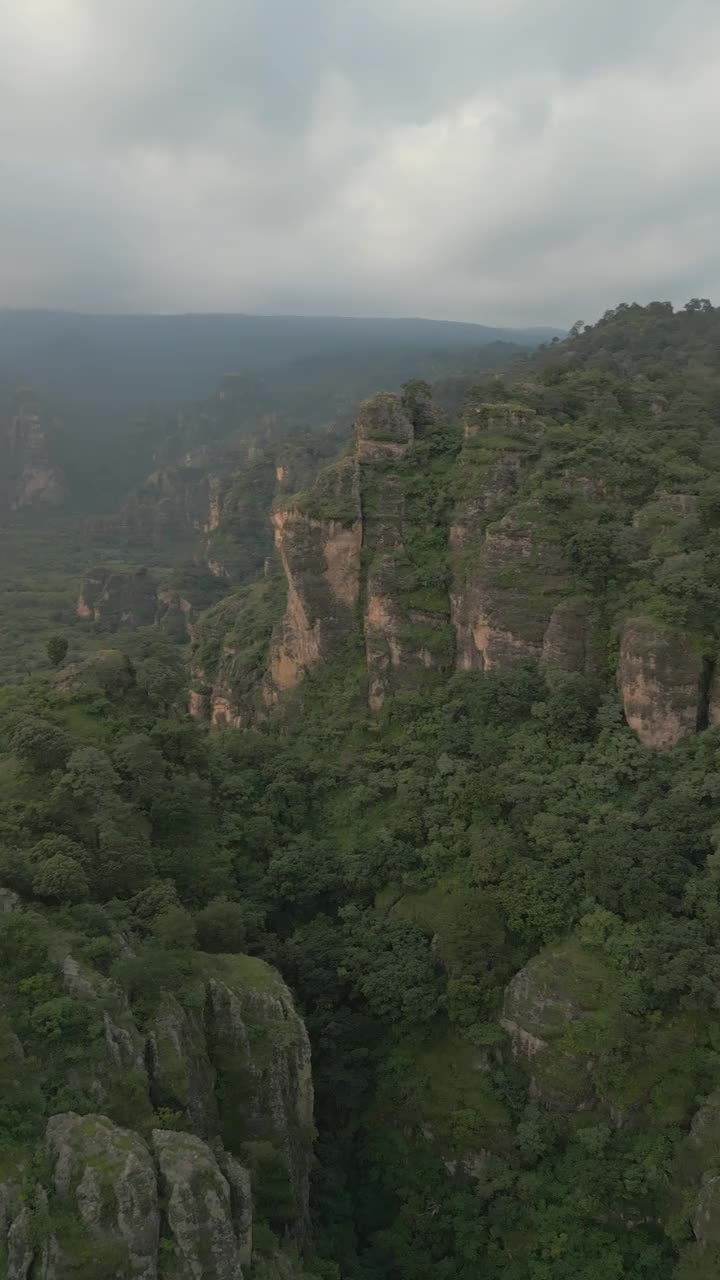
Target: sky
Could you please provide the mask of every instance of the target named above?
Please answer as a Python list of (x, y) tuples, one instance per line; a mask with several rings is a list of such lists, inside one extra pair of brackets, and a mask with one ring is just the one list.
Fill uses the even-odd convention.
[(5, 0), (0, 15), (0, 307), (58, 307), (91, 311), (223, 311), (435, 317), (511, 325), (587, 323), (620, 301), (709, 297), (720, 303), (720, 5), (717, 0)]

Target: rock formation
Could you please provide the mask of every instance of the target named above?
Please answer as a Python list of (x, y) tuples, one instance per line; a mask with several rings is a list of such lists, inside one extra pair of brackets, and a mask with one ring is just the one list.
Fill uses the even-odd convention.
[(88, 572), (82, 582), (76, 608), (76, 617), (111, 631), (157, 625), (170, 638), (178, 643), (188, 643), (192, 638), (196, 610), (190, 601), (179, 591), (167, 588), (161, 589), (147, 570), (118, 570), (106, 567), (98, 567)]
[[(65, 1280), (93, 1263), (97, 1273), (149, 1280), (170, 1274), (180, 1280), (240, 1280), (263, 1274), (264, 1260), (253, 1256), (254, 1200), (264, 1175), (257, 1153), (272, 1155), (275, 1186), (281, 1176), (287, 1180), (286, 1238), (301, 1242), (306, 1228), (313, 1120), (313, 1100), (308, 1036), (280, 976), (261, 961), (238, 955), (203, 958), (205, 998), (186, 1006), (172, 995), (161, 996), (154, 1020), (140, 1031), (125, 999), (112, 982), (66, 954), (60, 962), (66, 991), (105, 1032), (97, 1037), (86, 1062), (71, 1070), (74, 1094), (95, 1099), (97, 1109), (60, 1113), (49, 1118), (40, 1151), (30, 1150), (4, 1165), (0, 1186), (0, 1250), (5, 1249), (8, 1278), (23, 1280), (36, 1273), (48, 1280)], [(137, 1083), (136, 1128), (120, 1125), (99, 1109), (111, 1102), (112, 1082), (117, 1072)], [(152, 1124), (151, 1103), (162, 1117), (174, 1117), (174, 1129)], [(277, 1266), (291, 1278), (296, 1274), (290, 1256), (278, 1255)]]
[(65, 480), (56, 456), (56, 443), (60, 425), (42, 410), (29, 389), (23, 387), (16, 395), (15, 410), (8, 429), (4, 449), (0, 441), (0, 450), (6, 455), (3, 461), (4, 478), (0, 485), (0, 497), (4, 489), (5, 502), (14, 510), (36, 507), (51, 507), (59, 505), (65, 497)]
[(122, 626), (134, 628), (150, 625), (155, 621), (158, 605), (157, 585), (145, 569), (130, 572), (101, 567), (88, 572), (82, 583), (77, 605), (77, 617), (101, 625), (107, 629), (114, 630)]
[(690, 637), (677, 629), (648, 618), (628, 619), (623, 628), (618, 667), (618, 682), (628, 725), (635, 731), (643, 744), (656, 749), (668, 749), (702, 725), (705, 669), (702, 654), (695, 650)]
[(272, 705), (283, 691), (294, 688), (320, 659), (329, 659), (341, 643), (354, 633), (360, 588), (360, 560), (362, 529), (357, 467), (354, 458), (348, 458), (323, 472), (309, 494), (301, 500), (277, 507), (272, 516), (277, 553), (287, 582), (287, 604), (285, 614), (272, 639), (269, 671), (265, 687), (265, 703)]
[[(610, 994), (609, 979), (600, 962), (571, 941), (536, 957), (516, 975), (506, 990), (501, 1022), (510, 1039), (513, 1055), (525, 1066), (530, 1078), (530, 1094), (547, 1107), (565, 1113), (591, 1108), (598, 1100), (592, 1077), (593, 1043), (602, 1046), (602, 1027), (598, 1025), (598, 1034), (593, 1037), (593, 1022), (596, 1009), (606, 1009)], [(571, 1035), (573, 1028), (582, 1025), (585, 1048), (579, 1050)]]
[[(720, 724), (720, 669), (691, 631), (627, 612), (632, 590), (621, 598), (614, 583), (593, 577), (609, 552), (624, 561), (626, 578), (637, 575), (661, 595), (704, 573), (704, 552), (696, 551), (700, 516), (697, 495), (660, 489), (628, 498), (619, 479), (594, 474), (584, 457), (577, 463), (547, 452), (548, 432), (564, 430), (526, 403), (470, 398), (461, 420), (462, 440), (446, 430), (424, 384), (410, 385), (402, 396), (383, 392), (365, 401), (357, 412), (352, 450), (299, 495), (277, 497), (272, 514), (276, 560), (264, 560), (271, 580), (275, 562), (284, 575), (285, 608), (275, 625), (263, 676), (257, 641), (268, 627), (247, 625), (256, 610), (249, 595), (234, 597), (225, 614), (213, 612), (199, 634), (191, 699), (192, 715), (219, 727), (243, 727), (275, 705), (316, 667), (363, 640), (369, 707), (378, 712), (392, 691), (410, 687), (437, 670), (503, 671), (528, 661), (538, 663), (549, 683), (571, 673), (611, 683), (611, 636), (621, 635), (616, 677), (627, 722), (646, 746), (665, 750), (696, 730)], [(420, 470), (442, 455), (445, 505), (429, 503)], [(223, 525), (229, 488), (220, 482), (212, 490), (210, 528)], [(293, 471), (289, 458), (276, 466), (276, 482), (285, 490)]]

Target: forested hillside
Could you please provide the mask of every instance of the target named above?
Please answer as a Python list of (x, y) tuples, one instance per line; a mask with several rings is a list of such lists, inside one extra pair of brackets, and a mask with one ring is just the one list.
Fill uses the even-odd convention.
[(504, 329), (485, 325), (427, 320), (344, 317), (220, 315), (89, 315), (62, 311), (0, 310), (0, 381), (32, 380), (41, 390), (112, 409), (133, 410), (146, 403), (168, 404), (202, 398), (230, 370), (245, 373), (267, 372), (270, 381), (284, 382), (305, 366), (344, 369), (348, 378), (375, 360), (386, 364), (441, 360), (450, 352), (471, 359), (479, 349), (496, 342), (532, 347), (560, 331), (549, 329)]
[[(141, 489), (87, 536), (183, 552), (167, 582), (92, 570), (79, 593), (87, 645), (75, 654), (49, 645), (46, 672), (0, 687), (0, 1010), (0, 1239), (9, 1280), (103, 1280), (109, 1277), (307, 1280), (697, 1280), (720, 1275), (720, 576), (720, 312), (697, 300), (676, 314), (669, 304), (625, 307), (467, 388), (417, 381), (374, 395), (355, 412), (353, 430), (264, 439), (260, 453), (236, 449), (231, 479), (200, 431), (187, 448), (202, 461), (192, 504), (171, 502), (183, 454), (163, 459), (164, 485)], [(188, 523), (157, 522), (159, 496)]]

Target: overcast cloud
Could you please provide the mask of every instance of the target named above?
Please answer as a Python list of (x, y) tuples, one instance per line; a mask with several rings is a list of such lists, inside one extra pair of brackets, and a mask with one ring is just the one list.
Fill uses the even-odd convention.
[(102, 310), (210, 310), (431, 316), (513, 324), (588, 321), (620, 300), (720, 295), (720, 5), (717, 0), (6, 0), (0, 8), (0, 306), (50, 306)]

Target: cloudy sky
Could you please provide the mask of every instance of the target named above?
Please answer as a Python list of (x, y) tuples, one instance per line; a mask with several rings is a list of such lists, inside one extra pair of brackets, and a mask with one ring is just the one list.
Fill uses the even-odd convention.
[(717, 0), (6, 0), (0, 7), (0, 306), (58, 306), (88, 310), (209, 310), (434, 316), (511, 324), (589, 321), (618, 300), (720, 296), (720, 5)]

